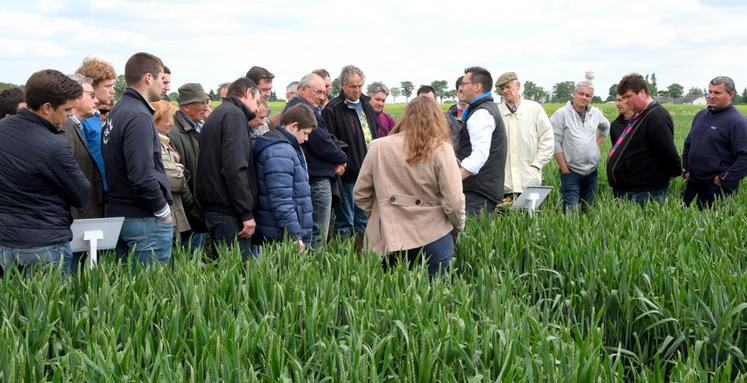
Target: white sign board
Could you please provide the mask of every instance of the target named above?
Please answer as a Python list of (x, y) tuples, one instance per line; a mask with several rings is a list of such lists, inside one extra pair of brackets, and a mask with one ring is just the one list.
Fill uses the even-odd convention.
[(545, 186), (539, 186), (535, 187), (527, 187), (525, 191), (515, 200), (511, 206), (511, 209), (525, 209), (531, 212), (539, 208), (551, 191), (553, 187)]
[(111, 217), (109, 218), (81, 219), (74, 220), (71, 226), (73, 237), (71, 243), (72, 251), (75, 252), (89, 251), (89, 258), (87, 262), (90, 268), (97, 263), (97, 249), (114, 249), (116, 247), (124, 217)]

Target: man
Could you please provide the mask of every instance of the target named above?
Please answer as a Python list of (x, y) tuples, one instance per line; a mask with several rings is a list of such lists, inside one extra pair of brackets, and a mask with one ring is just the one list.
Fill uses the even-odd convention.
[(161, 160), (160, 145), (152, 115), (154, 111), (149, 102), (159, 100), (163, 84), (163, 64), (159, 58), (151, 54), (140, 52), (130, 57), (125, 66), (125, 80), (128, 87), (109, 115), (102, 137), (103, 154), (110, 188), (108, 202), (105, 209), (108, 217), (125, 217), (116, 250), (120, 260), (124, 261), (130, 251), (135, 257), (135, 261), (147, 267), (156, 261), (164, 264), (170, 262), (174, 229), (174, 223), (169, 206), (172, 202), (170, 184)]
[(72, 208), (70, 212), (73, 219), (99, 218), (104, 217), (104, 205), (101, 175), (94, 156), (90, 150), (81, 131), (83, 127), (81, 121), (92, 116), (96, 113), (96, 105), (98, 101), (92, 84), (94, 80), (77, 73), (68, 76), (82, 87), (83, 93), (76, 101), (70, 117), (63, 125), (64, 134), (61, 138), (65, 140), (72, 150), (73, 157), (86, 178), (89, 182), (91, 187), (88, 200), (82, 208)]
[(508, 72), (501, 75), (496, 82), (496, 88), (500, 89), (504, 101), (498, 104), (505, 126), (508, 145), (506, 163), (504, 193), (506, 194), (504, 202), (510, 205), (514, 196), (522, 193), (529, 186), (540, 186), (542, 182), (542, 168), (552, 159), (554, 146), (552, 126), (546, 113), (540, 104), (534, 101), (522, 98), (519, 92), (521, 85), (515, 72)]
[(311, 190), (312, 206), (312, 218), (314, 225), (312, 235), (312, 248), (318, 248), (322, 246), (328, 237), (332, 205), (332, 183), (335, 177), (344, 174), (347, 156), (343, 150), (338, 147), (335, 140), (326, 127), (324, 119), (321, 114), (321, 107), (326, 99), (325, 81), (318, 75), (312, 73), (304, 76), (299, 82), (298, 89), (298, 96), (290, 100), (283, 113), (289, 108), (299, 104), (305, 104), (313, 109), (317, 124), (317, 128), (313, 130), (309, 136), (308, 141), (301, 146), (306, 159)]
[(600, 160), (599, 145), (609, 133), (610, 124), (599, 109), (590, 105), (594, 92), (593, 84), (588, 81), (583, 81), (576, 84), (571, 101), (556, 111), (550, 118), (554, 133), (554, 157), (560, 171), (561, 189), (564, 210), (573, 209), (581, 202), (583, 212), (593, 202), (597, 181), (597, 168)]
[(14, 115), (21, 110), (26, 108), (25, 96), (23, 90), (19, 88), (9, 88), (11, 89), (6, 89), (0, 92), (0, 119)]
[[(449, 112), (450, 111), (445, 111), (444, 114), (446, 120), (449, 127), (452, 141), (452, 144), (455, 149), (458, 147), (459, 137), (459, 133), (461, 126), (456, 117)], [(436, 90), (432, 87), (427, 85), (422, 85), (417, 91), (417, 96), (423, 95), (430, 98), (438, 103), (437, 98)], [(459, 81), (461, 87), (461, 81), (464, 77), (462, 76)]]
[[(180, 107), (174, 114), (173, 119), (174, 123), (168, 134), (171, 144), (179, 155), (180, 161), (187, 171), (186, 176), (187, 183), (191, 194), (195, 196), (197, 163), (199, 152), (199, 137), (202, 126), (202, 122), (208, 111), (210, 99), (200, 84), (196, 83), (187, 83), (178, 88), (178, 99)], [(186, 211), (191, 231), (182, 234), (182, 246), (197, 249), (203, 247), (206, 229), (200, 212), (197, 206), (193, 205), (194, 209)]]
[(226, 82), (228, 83), (223, 83), (219, 85), (218, 89), (218, 93), (221, 100), (221, 102), (226, 98), (228, 97), (228, 89), (231, 83)]
[[(269, 102), (272, 95), (273, 81), (275, 76), (265, 68), (257, 66), (254, 66), (247, 72), (246, 77), (252, 80), (257, 86), (259, 90), (261, 98), (261, 102), (268, 106), (266, 103)], [(267, 132), (273, 127), (277, 125), (280, 121), (281, 114), (271, 115), (271, 111), (268, 107), (264, 122), (254, 129), (263, 132)]]
[(321, 68), (310, 72), (319, 76), (324, 80), (325, 84), (325, 97), (324, 101), (320, 107), (324, 108), (332, 97), (331, 93), (332, 91), (332, 80), (330, 74), (326, 69)]
[(257, 110), (253, 119), (249, 121), (250, 134), (254, 136), (261, 136), (270, 131), (267, 121), (269, 110), (267, 103), (260, 99), (258, 102)]
[(285, 98), (288, 102), (297, 96), (297, 90), (299, 82), (297, 81), (292, 81), (286, 88), (286, 94)]
[(486, 69), (475, 66), (466, 69), (462, 85), (464, 101), (468, 104), (462, 115), (464, 126), (460, 131), (459, 146), (455, 153), (460, 162), (466, 211), (470, 214), (479, 214), (483, 210), (490, 212), (503, 197), (504, 172), (506, 161), (506, 132), (500, 112), (491, 95), (492, 85), (492, 76)]
[[(113, 66), (109, 63), (97, 58), (91, 57), (86, 57), (76, 72), (93, 80), (93, 86), (98, 102), (97, 108), (103, 110), (108, 105), (113, 102), (113, 98), (115, 93), (114, 86), (117, 76)], [(103, 129), (103, 124), (101, 116), (102, 111), (97, 111), (93, 115), (81, 121), (81, 135), (85, 137), (88, 148), (95, 158), (101, 177), (104, 194), (108, 191), (108, 183), (106, 177), (106, 171), (102, 154), (101, 137), (101, 133)]]
[(716, 198), (736, 193), (741, 180), (747, 173), (747, 118), (737, 110), (733, 103), (736, 92), (734, 81), (728, 76), (719, 76), (710, 81), (708, 89), (708, 107), (697, 113), (692, 123), (692, 128), (685, 141), (682, 158), (683, 164), (683, 175), (686, 181), (684, 201), (688, 207), (696, 197), (698, 207), (702, 209), (711, 206)]
[(171, 73), (170, 69), (166, 66), (164, 64), (163, 71), (163, 87), (161, 91), (160, 98), (161, 99), (170, 102), (170, 98), (168, 94), (170, 90), (171, 78)]
[(356, 247), (361, 248), (367, 222), (367, 218), (364, 212), (354, 204), (353, 195), (353, 188), (368, 147), (372, 139), (376, 138), (377, 123), (375, 113), (368, 101), (368, 97), (362, 95), (362, 89), (365, 79), (363, 72), (357, 67), (350, 65), (343, 67), (340, 77), (341, 85), (341, 93), (327, 104), (322, 113), (325, 120), (325, 125), (332, 135), (344, 142), (347, 146), (347, 166), (342, 178), (340, 203), (335, 209), (335, 228), (340, 235), (348, 236), (356, 233)]
[(461, 116), (463, 111), (466, 106), (463, 100), (462, 84), (464, 76), (462, 74), (457, 80), (455, 84), (455, 88), (457, 93), (457, 102), (453, 105), (449, 107), (448, 112), (451, 115), (458, 121), (460, 128), (462, 127), (461, 120)]
[(669, 113), (650, 97), (646, 80), (639, 74), (631, 74), (624, 77), (618, 85), (618, 93), (636, 115), (630, 119), (622, 133), (610, 151), (607, 169), (608, 181), (616, 198), (630, 199), (642, 205), (652, 199), (659, 202), (664, 202), (670, 179), (682, 175), (681, 162), (674, 143), (673, 122)]
[(0, 185), (0, 228), (0, 269), (6, 270), (14, 265), (23, 268), (28, 268), (38, 265), (53, 265), (62, 263), (62, 272), (68, 275), (72, 270), (72, 252), (70, 244), (72, 240), (70, 206), (81, 207), (87, 202), (90, 185), (76, 164), (68, 145), (58, 136), (82, 92), (81, 86), (63, 74), (55, 70), (48, 69), (34, 73), (25, 84), (27, 110), (21, 110), (15, 115), (0, 120)]
[[(219, 241), (231, 246), (237, 240), (242, 258), (247, 259), (252, 253), (251, 239), (255, 230), (254, 212), (256, 205), (257, 188), (248, 122), (255, 117), (260, 97), (256, 83), (245, 77), (235, 81), (229, 86), (227, 99), (210, 114), (200, 136), (200, 151), (197, 166), (198, 179), (196, 187), (198, 201), (203, 209), (205, 223), (211, 235), (214, 245)], [(213, 248), (213, 255), (218, 256)]]

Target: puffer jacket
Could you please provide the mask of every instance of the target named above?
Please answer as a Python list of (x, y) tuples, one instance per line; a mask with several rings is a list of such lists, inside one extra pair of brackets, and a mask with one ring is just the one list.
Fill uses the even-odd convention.
[(313, 227), (311, 193), (304, 155), (295, 137), (282, 127), (279, 127), (255, 139), (253, 150), (255, 162), (258, 192), (258, 202), (254, 217), (257, 223), (255, 236), (259, 237), (260, 242), (264, 240), (281, 240), (286, 232), (288, 237), (294, 240), (301, 239), (307, 247), (310, 246)]

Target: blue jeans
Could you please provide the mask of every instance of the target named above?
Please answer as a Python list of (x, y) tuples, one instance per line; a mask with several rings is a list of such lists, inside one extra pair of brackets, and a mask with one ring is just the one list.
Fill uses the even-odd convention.
[(52, 268), (62, 262), (62, 275), (70, 275), (73, 271), (73, 256), (70, 242), (46, 246), (26, 249), (14, 248), (0, 245), (0, 267), (6, 271), (14, 266), (18, 267), (24, 271), (25, 275), (29, 276), (34, 267), (41, 266)]
[(189, 249), (193, 252), (204, 247), (207, 235), (206, 233), (198, 233), (191, 231), (182, 233), (181, 240), (181, 246), (185, 249)]
[(243, 229), (243, 223), (237, 218), (233, 216), (214, 212), (204, 212), (204, 219), (206, 226), (212, 237), (212, 251), (213, 257), (217, 258), (218, 254), (215, 248), (218, 243), (223, 243), (230, 248), (236, 243), (239, 247), (240, 253), (244, 261), (250, 256), (258, 257), (252, 250), (252, 243), (251, 239), (242, 239), (236, 235)]
[(401, 259), (407, 258), (410, 268), (417, 263), (421, 255), (425, 257), (428, 265), (429, 280), (438, 275), (444, 275), (448, 270), (449, 264), (454, 252), (454, 239), (451, 233), (447, 233), (446, 235), (425, 246), (400, 252), (391, 253), (383, 257), (382, 263), (385, 270), (388, 270), (395, 266)]
[(321, 247), (326, 241), (328, 235), (331, 215), (332, 195), (331, 182), (328, 178), (323, 180), (315, 181), (310, 184), (311, 190), (311, 196), (313, 208), (312, 216), (313, 220), (312, 247), (316, 249)]
[[(116, 252), (121, 262), (126, 262), (129, 253), (132, 252), (135, 261), (144, 266), (150, 266), (157, 262), (162, 264), (171, 263), (172, 242), (174, 233), (174, 222), (164, 222), (155, 218), (128, 218), (126, 217), (121, 228), (120, 235), (116, 248)], [(133, 262), (133, 267), (137, 264)]]
[(354, 202), (353, 190), (355, 183), (342, 182), (340, 203), (335, 209), (335, 228), (338, 233), (343, 236), (349, 236), (355, 233), (363, 236), (368, 220), (363, 210), (357, 207)]
[(685, 205), (689, 207), (693, 200), (697, 199), (697, 205), (699, 209), (710, 208), (716, 199), (734, 193), (736, 189), (716, 185), (712, 180), (706, 181), (691, 181), (686, 182), (683, 198)]
[(582, 212), (585, 212), (588, 206), (593, 203), (598, 173), (596, 168), (592, 173), (584, 176), (572, 171), (566, 174), (560, 173), (561, 189), (564, 211), (568, 209), (576, 209), (578, 204), (581, 203)]
[(661, 189), (650, 191), (637, 192), (633, 191), (629, 191), (624, 189), (618, 188), (613, 188), (613, 193), (616, 198), (621, 199), (627, 199), (635, 202), (642, 206), (644, 206), (648, 201), (653, 200), (654, 202), (663, 203), (665, 200), (668, 189), (668, 186)]

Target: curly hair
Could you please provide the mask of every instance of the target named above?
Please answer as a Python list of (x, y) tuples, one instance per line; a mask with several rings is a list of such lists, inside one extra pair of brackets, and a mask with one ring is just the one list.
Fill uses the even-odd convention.
[(177, 109), (173, 104), (167, 101), (162, 100), (151, 103), (155, 111), (153, 115), (154, 122), (158, 122), (174, 115)]
[(95, 57), (86, 57), (83, 61), (81, 65), (76, 71), (76, 72), (93, 80), (93, 86), (97, 86), (101, 82), (107, 80), (114, 80), (117, 76), (115, 71), (112, 65)]
[(406, 150), (409, 156), (406, 161), (410, 165), (429, 158), (434, 150), (445, 142), (451, 144), (450, 132), (443, 112), (434, 100), (422, 95), (415, 98), (407, 104), (400, 120), (390, 134), (394, 134), (404, 132), (406, 136)]

